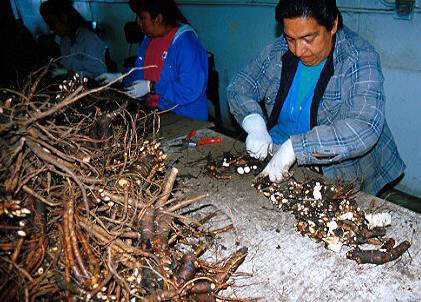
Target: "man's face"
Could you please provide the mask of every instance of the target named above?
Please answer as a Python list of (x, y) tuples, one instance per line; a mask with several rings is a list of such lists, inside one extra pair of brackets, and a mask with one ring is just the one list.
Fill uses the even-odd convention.
[(154, 37), (156, 35), (157, 21), (156, 19), (152, 19), (150, 13), (143, 10), (139, 16), (139, 24), (141, 27), (144, 34), (150, 36)]
[(53, 32), (61, 37), (68, 35), (68, 29), (67, 22), (67, 18), (61, 17), (63, 18), (60, 18), (56, 16), (46, 16), (45, 21), (49, 27), (52, 32), (53, 30)]
[(333, 37), (337, 30), (337, 20), (331, 31), (328, 31), (325, 27), (321, 25), (313, 18), (298, 17), (300, 18), (284, 19), (284, 35), (288, 43), (289, 48), (292, 53), (301, 60), (304, 65), (311, 66), (315, 66), (317, 65), (327, 58), (333, 46)]

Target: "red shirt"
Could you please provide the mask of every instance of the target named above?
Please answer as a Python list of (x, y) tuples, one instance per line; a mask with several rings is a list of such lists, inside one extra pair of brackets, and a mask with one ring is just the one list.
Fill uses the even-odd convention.
[[(147, 49), (145, 57), (145, 61), (144, 66), (153, 65), (157, 65), (157, 68), (149, 68), (144, 70), (144, 79), (146, 80), (158, 82), (167, 56), (168, 50), (171, 44), (178, 29), (178, 27), (174, 27), (168, 34), (163, 37), (156, 37), (152, 39)], [(153, 107), (157, 107), (159, 99), (159, 95), (155, 94), (153, 95), (149, 94), (146, 98), (146, 105)]]

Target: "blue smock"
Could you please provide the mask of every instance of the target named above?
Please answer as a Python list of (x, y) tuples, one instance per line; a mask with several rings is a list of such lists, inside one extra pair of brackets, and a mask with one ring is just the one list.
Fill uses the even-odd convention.
[[(158, 104), (159, 110), (166, 110), (170, 109), (177, 114), (201, 120), (208, 120), (208, 100), (206, 95), (206, 91), (208, 80), (208, 59), (207, 54), (196, 33), (189, 25), (183, 24), (178, 30), (168, 51), (160, 79), (156, 84), (155, 90), (160, 97)], [(143, 67), (147, 49), (152, 38), (147, 35), (141, 44), (138, 57), (135, 64), (136, 67)], [(135, 70), (123, 81), (126, 86), (131, 85), (133, 81), (140, 80), (144, 80), (144, 75), (143, 70)]]
[(325, 64), (326, 59), (316, 66), (306, 66), (300, 61), (292, 84), (285, 101), (278, 119), (278, 123), (271, 129), (270, 134), (274, 143), (279, 145), (283, 143), (292, 135), (304, 133), (310, 130), (310, 111), (315, 89), (322, 70)]

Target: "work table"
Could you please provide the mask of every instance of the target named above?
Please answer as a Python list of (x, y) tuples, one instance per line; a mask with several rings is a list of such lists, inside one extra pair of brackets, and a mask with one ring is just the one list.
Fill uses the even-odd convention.
[[(412, 247), (397, 260), (381, 265), (366, 264), (360, 265), (354, 261), (346, 259), (346, 253), (351, 248), (344, 245), (339, 253), (335, 253), (325, 248), (323, 243), (300, 235), (295, 228), (295, 218), (291, 213), (280, 211), (261, 193), (251, 186), (254, 179), (252, 174), (239, 175), (234, 173), (231, 180), (216, 180), (206, 173), (206, 155), (210, 153), (215, 159), (227, 151), (233, 153), (244, 152), (244, 144), (238, 141), (208, 129), (198, 131), (199, 135), (224, 138), (222, 144), (183, 149), (168, 147), (168, 143), (177, 136), (185, 136), (189, 131), (210, 125), (203, 122), (193, 124), (191, 120), (180, 118), (170, 125), (172, 131), (167, 131), (163, 126), (161, 138), (168, 157), (167, 165), (179, 168), (180, 186), (186, 194), (193, 196), (208, 193), (209, 197), (197, 204), (193, 208), (206, 205), (213, 210), (219, 209), (223, 218), (211, 221), (213, 229), (232, 223), (235, 230), (218, 235), (216, 246), (205, 257), (220, 259), (225, 250), (231, 251), (239, 247), (246, 246), (249, 251), (248, 256), (237, 272), (243, 273), (234, 278), (234, 284), (224, 292), (224, 296), (247, 298), (261, 298), (266, 301), (421, 301), (421, 238), (419, 234), (421, 215), (363, 192), (358, 193), (356, 199), (361, 209), (366, 210), (370, 205), (373, 213), (388, 212), (392, 217), (392, 224), (387, 229), (386, 237), (392, 237), (399, 243), (409, 239)], [(164, 116), (161, 125), (166, 125)]]

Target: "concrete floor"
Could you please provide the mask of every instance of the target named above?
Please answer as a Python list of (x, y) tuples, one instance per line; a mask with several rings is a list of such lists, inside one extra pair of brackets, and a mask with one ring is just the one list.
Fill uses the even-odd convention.
[[(210, 197), (192, 206), (192, 208), (210, 212), (218, 210), (220, 215), (210, 221), (208, 227), (215, 229), (233, 223), (235, 232), (225, 233), (219, 236), (205, 257), (215, 260), (221, 259), (242, 246), (248, 247), (249, 253), (234, 279), (234, 285), (227, 289), (223, 294), (230, 297), (257, 298), (264, 301), (421, 301), (421, 239), (419, 235), (421, 223), (421, 215), (381, 199), (361, 193), (357, 196), (361, 209), (367, 209), (369, 203), (374, 204), (374, 212), (389, 212), (392, 217), (392, 226), (388, 228), (387, 236), (393, 237), (398, 242), (409, 240), (412, 244), (407, 253), (397, 260), (383, 265), (359, 265), (345, 257), (348, 247), (344, 247), (338, 254), (326, 249), (323, 244), (302, 236), (294, 228), (295, 219), (290, 213), (277, 211), (263, 195), (250, 186), (253, 180), (251, 175), (234, 175), (230, 181), (215, 180), (206, 175), (204, 158), (210, 151), (214, 158), (226, 151), (242, 152), (243, 143), (224, 137), (224, 144), (184, 150), (166, 149), (169, 156), (168, 165), (179, 167), (179, 186), (187, 196), (196, 196), (203, 193), (209, 193)], [(210, 136), (220, 135), (206, 129), (198, 134)]]

